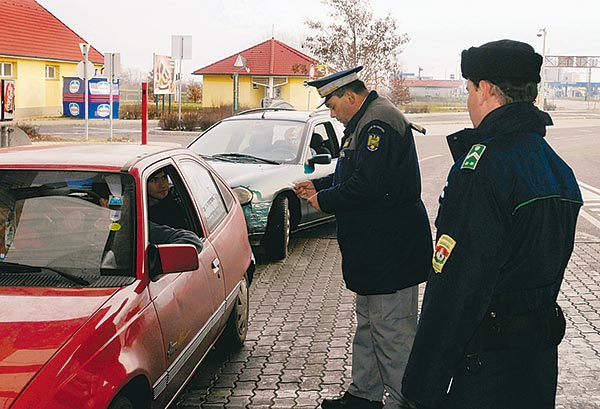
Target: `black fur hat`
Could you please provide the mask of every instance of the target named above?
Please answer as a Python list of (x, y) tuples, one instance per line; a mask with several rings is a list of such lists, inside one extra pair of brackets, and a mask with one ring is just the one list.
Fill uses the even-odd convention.
[(503, 80), (519, 84), (540, 82), (540, 69), (542, 62), (542, 58), (528, 43), (505, 39), (487, 43), (477, 47), (473, 47), (462, 51), (461, 60), (461, 67), (462, 75), (465, 79), (497, 81)]

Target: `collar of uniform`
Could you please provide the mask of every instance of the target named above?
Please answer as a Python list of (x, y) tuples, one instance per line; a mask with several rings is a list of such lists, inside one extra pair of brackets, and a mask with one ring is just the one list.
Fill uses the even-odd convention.
[(514, 102), (498, 107), (485, 116), (477, 128), (482, 135), (495, 136), (511, 133), (524, 133), (533, 132), (542, 136), (546, 136), (546, 127), (553, 125), (550, 115), (545, 112), (540, 110), (534, 105), (528, 102)]
[(344, 134), (347, 136), (354, 132), (359, 121), (368, 107), (372, 102), (374, 100), (378, 97), (377, 91), (371, 91), (364, 101), (356, 114), (352, 118), (349, 122), (344, 131)]

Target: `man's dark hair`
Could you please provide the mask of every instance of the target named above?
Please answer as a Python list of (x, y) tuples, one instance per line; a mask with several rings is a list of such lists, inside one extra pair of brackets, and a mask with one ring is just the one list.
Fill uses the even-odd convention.
[[(509, 80), (501, 80), (489, 81), (494, 87), (493, 92), (496, 97), (497, 97), (502, 105), (515, 102), (526, 102), (533, 103), (537, 97), (538, 93), (538, 89), (537, 84), (532, 82), (526, 83), (515, 83)], [(477, 88), (481, 80), (471, 80)]]

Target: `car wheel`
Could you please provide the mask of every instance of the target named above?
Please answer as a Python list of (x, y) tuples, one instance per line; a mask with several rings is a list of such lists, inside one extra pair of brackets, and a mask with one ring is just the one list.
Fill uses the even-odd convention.
[(248, 279), (247, 275), (245, 273), (239, 285), (238, 292), (233, 309), (228, 319), (225, 331), (225, 336), (227, 344), (230, 349), (238, 349), (242, 347), (247, 335), (249, 318), (249, 302)]
[(282, 260), (287, 257), (290, 234), (290, 213), (287, 196), (278, 196), (274, 201), (268, 219), (265, 237), (266, 256), (274, 260)]
[(124, 395), (117, 395), (113, 400), (108, 407), (108, 409), (134, 409), (134, 405), (128, 397)]

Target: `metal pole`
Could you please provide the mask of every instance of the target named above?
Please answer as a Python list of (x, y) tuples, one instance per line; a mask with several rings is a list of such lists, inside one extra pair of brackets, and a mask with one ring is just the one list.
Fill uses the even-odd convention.
[(182, 109), (182, 98), (181, 85), (182, 77), (181, 79), (182, 69), (182, 62), (183, 54), (184, 42), (184, 38), (182, 35), (181, 40), (181, 44), (179, 66), (178, 90), (179, 98), (178, 119), (179, 123), (181, 123), (182, 115), (181, 111)]
[(546, 28), (539, 30), (542, 32), (543, 38), (542, 58), (541, 73), (540, 78), (541, 76), (540, 97), (540, 109), (543, 110), (545, 109), (545, 69), (546, 47)]
[(84, 102), (85, 134), (85, 140), (88, 141), (89, 139), (89, 95), (89, 88), (88, 69), (87, 71), (88, 66), (89, 58), (88, 58), (89, 44), (85, 44), (83, 47), (84, 51)]
[(238, 73), (236, 70), (233, 75), (233, 114), (236, 114), (238, 110)]
[[(178, 89), (178, 97), (179, 101), (178, 112), (178, 118), (179, 122), (181, 122), (182, 116), (182, 78), (181, 80), (182, 72), (182, 60), (181, 58), (179, 62)], [(182, 43), (182, 47), (183, 49), (183, 45)], [(182, 41), (183, 43), (183, 38)]]
[(147, 82), (142, 82), (142, 110), (141, 133), (141, 144), (147, 144), (147, 122), (148, 118), (147, 95)]
[(109, 112), (109, 116), (110, 128), (109, 139), (112, 143), (113, 137), (113, 93), (114, 71), (114, 52), (109, 55), (110, 60), (109, 61), (109, 103), (110, 107)]

